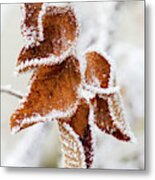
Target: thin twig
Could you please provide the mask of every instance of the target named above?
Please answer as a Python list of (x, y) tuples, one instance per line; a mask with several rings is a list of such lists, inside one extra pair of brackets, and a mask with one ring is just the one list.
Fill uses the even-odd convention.
[(1, 86), (0, 92), (2, 93), (6, 93), (10, 95), (14, 96), (20, 99), (22, 99), (23, 95), (19, 92), (17, 92), (17, 91), (12, 89), (11, 86), (7, 85), (8, 86)]

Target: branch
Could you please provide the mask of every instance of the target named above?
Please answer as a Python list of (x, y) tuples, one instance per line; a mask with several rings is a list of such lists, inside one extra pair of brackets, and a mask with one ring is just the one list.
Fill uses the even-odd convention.
[(1, 86), (0, 92), (2, 93), (6, 93), (10, 95), (14, 96), (20, 99), (22, 99), (23, 95), (19, 92), (13, 89), (12, 89), (10, 85), (4, 85), (6, 86)]

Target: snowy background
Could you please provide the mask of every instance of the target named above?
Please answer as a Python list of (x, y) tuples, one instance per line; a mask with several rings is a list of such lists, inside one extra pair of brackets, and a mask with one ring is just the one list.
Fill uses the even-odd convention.
[[(125, 2), (92, 2), (70, 3), (75, 7), (81, 26), (81, 32), (78, 43), (77, 50), (77, 54), (83, 53), (88, 48), (92, 46), (96, 46), (105, 51), (115, 60), (117, 71), (117, 78), (122, 92), (128, 120), (137, 140), (137, 144), (134, 144), (121, 142), (110, 136), (101, 133), (96, 130), (97, 142), (95, 160), (93, 165), (95, 168), (114, 169), (143, 169), (145, 164), (144, 159), (144, 90), (144, 1), (127, 1)], [(10, 134), (9, 119), (18, 104), (18, 98), (2, 92), (1, 97), (1, 163), (3, 166), (46, 167), (62, 167), (60, 144), (57, 125), (53, 123), (39, 124), (22, 131), (15, 135)], [(17, 58), (22, 46), (23, 42), (20, 32), (20, 16), (21, 18), (20, 4), (2, 4), (1, 7), (1, 85), (11, 85), (12, 88), (23, 93), (27, 93), (27, 85), (32, 73), (27, 73), (17, 77), (14, 75), (14, 71)]]

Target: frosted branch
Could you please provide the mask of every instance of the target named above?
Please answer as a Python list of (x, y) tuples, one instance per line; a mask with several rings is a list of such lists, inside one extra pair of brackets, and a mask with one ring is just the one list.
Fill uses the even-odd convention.
[(10, 85), (4, 85), (6, 86), (1, 86), (0, 92), (3, 93), (5, 93), (16, 97), (20, 99), (22, 99), (23, 95), (19, 92), (13, 89), (12, 89)]

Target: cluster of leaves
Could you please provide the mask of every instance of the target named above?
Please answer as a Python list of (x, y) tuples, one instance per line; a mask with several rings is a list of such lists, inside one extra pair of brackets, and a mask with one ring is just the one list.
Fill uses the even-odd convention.
[(127, 141), (132, 141), (132, 134), (126, 122), (119, 88), (116, 83), (114, 68), (112, 62), (108, 56), (96, 49), (88, 50), (81, 59), (77, 58), (75, 50), (76, 48), (76, 44), (79, 34), (79, 27), (76, 15), (73, 9), (69, 6), (59, 7), (61, 6), (53, 6), (49, 3), (37, 3), (33, 4), (25, 4), (22, 6), (23, 18), (21, 27), (22, 33), (25, 43), (19, 55), (17, 66), (17, 71), (20, 73), (24, 72), (30, 69), (34, 70), (31, 81), (28, 94), (23, 98), (18, 109), (12, 114), (10, 123), (12, 131), (17, 132), (37, 123), (50, 121), (54, 120), (58, 122), (62, 144), (62, 148), (65, 161), (65, 167), (72, 168), (91, 168), (94, 156), (95, 140), (94, 126), (95, 126), (104, 132), (112, 135), (120, 140)]

